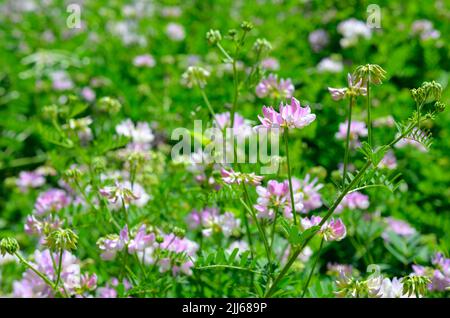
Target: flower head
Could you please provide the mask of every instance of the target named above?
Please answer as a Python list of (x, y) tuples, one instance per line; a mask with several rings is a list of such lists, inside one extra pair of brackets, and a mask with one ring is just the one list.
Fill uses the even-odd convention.
[(255, 90), (256, 94), (259, 98), (263, 98), (269, 96), (270, 98), (281, 99), (292, 98), (295, 88), (291, 80), (289, 79), (280, 79), (279, 81), (277, 75), (271, 74), (266, 78), (262, 79), (258, 85), (257, 85)]
[(40, 194), (37, 199), (34, 206), (34, 214), (41, 216), (47, 214), (51, 212), (56, 212), (69, 205), (71, 201), (70, 197), (66, 193), (66, 192), (60, 189), (51, 189), (47, 191)]

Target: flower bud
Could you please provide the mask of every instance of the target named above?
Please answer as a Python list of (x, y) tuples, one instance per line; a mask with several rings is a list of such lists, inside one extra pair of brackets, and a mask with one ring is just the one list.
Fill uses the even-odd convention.
[(197, 85), (203, 88), (206, 84), (207, 83), (206, 79), (210, 76), (210, 72), (206, 70), (203, 68), (195, 66), (190, 66), (182, 76), (182, 80), (183, 84), (190, 88)]
[(446, 105), (443, 103), (439, 101), (436, 102), (434, 107), (435, 107), (436, 112), (439, 112), (437, 113), (445, 111)]
[(162, 236), (158, 235), (155, 239), (156, 243), (160, 244), (164, 242), (164, 238)]
[(264, 54), (269, 52), (272, 50), (272, 46), (270, 42), (263, 38), (258, 38), (255, 42), (253, 46), (253, 48), (256, 52), (260, 54)]
[(106, 162), (105, 158), (101, 157), (94, 157), (92, 161), (92, 166), (95, 172), (99, 172), (97, 173), (104, 172), (106, 169)]
[(46, 118), (52, 119), (56, 119), (58, 115), (58, 106), (53, 104), (54, 105), (45, 106), (43, 109), (43, 116)]
[(98, 102), (97, 107), (98, 105), (99, 110), (108, 113), (112, 115), (118, 113), (122, 107), (121, 103), (116, 99), (109, 97), (102, 97)]
[(210, 45), (215, 45), (222, 40), (222, 38), (221, 34), (219, 30), (215, 30), (211, 29), (206, 33), (206, 37)]
[(72, 230), (68, 229), (58, 229), (53, 231), (47, 236), (45, 244), (48, 247), (52, 250), (56, 251), (57, 250), (72, 250), (76, 249), (78, 241), (78, 237)]
[(403, 285), (403, 294), (407, 294), (408, 296), (415, 295), (422, 296), (426, 294), (428, 284), (431, 282), (429, 278), (424, 276), (413, 275), (409, 275), (409, 276), (404, 277), (401, 281)]
[(14, 255), (20, 248), (20, 247), (16, 239), (15, 238), (7, 237), (5, 238), (3, 238), (0, 242), (0, 253), (3, 257), (6, 254)]
[(356, 82), (362, 79), (365, 84), (368, 79), (370, 79), (370, 83), (375, 84), (377, 85), (382, 84), (382, 80), (386, 79), (385, 78), (386, 71), (378, 65), (374, 64), (365, 64), (367, 65), (362, 65), (357, 67), (354, 73), (355, 78)]
[(243, 21), (245, 22), (242, 22), (240, 26), (241, 28), (242, 29), (247, 32), (251, 31), (254, 27), (252, 23), (247, 21)]
[(173, 230), (174, 235), (180, 238), (184, 238), (185, 236), (185, 230), (178, 227), (175, 227)]
[(70, 168), (72, 169), (67, 169), (63, 174), (63, 178), (67, 181), (74, 181), (79, 180), (79, 179), (81, 175), (82, 174), (80, 170), (76, 168)]

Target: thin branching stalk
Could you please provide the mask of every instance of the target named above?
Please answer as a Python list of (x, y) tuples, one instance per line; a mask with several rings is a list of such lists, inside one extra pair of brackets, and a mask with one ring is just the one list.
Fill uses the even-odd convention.
[(19, 259), (19, 261), (22, 263), (27, 267), (30, 269), (37, 275), (50, 287), (56, 292), (58, 292), (57, 288), (55, 286), (46, 275), (41, 272), (32, 265), (27, 261), (17, 252), (13, 254)]
[(59, 261), (57, 271), (57, 276), (55, 284), (55, 287), (58, 288), (60, 282), (62, 266), (63, 253), (63, 249), (61, 247), (59, 257)]
[(371, 110), (370, 91), (370, 73), (369, 71), (368, 76), (366, 83), (367, 111), (367, 116), (368, 136), (368, 142), (371, 148), (373, 146), (372, 131), (372, 127)]
[(349, 155), (350, 147), (350, 133), (352, 117), (352, 110), (353, 106), (354, 98), (353, 96), (350, 96), (349, 100), (348, 121), (347, 127), (346, 140), (344, 158), (343, 175), (342, 180), (343, 178), (343, 183), (345, 186), (347, 172), (348, 166)]
[(287, 128), (283, 134), (284, 136), (285, 146), (286, 156), (287, 166), (288, 178), (290, 194), (291, 203), (291, 207), (293, 216), (294, 224), (297, 224), (297, 218), (295, 208), (294, 194), (293, 190), (292, 181), (291, 171), (289, 154), (288, 137), (288, 131)]
[(322, 237), (319, 248), (312, 267), (307, 280), (303, 289), (303, 291), (301, 297), (302, 298), (305, 296), (306, 292), (312, 277), (318, 260), (320, 256), (320, 253), (322, 249), (324, 242), (324, 237)]

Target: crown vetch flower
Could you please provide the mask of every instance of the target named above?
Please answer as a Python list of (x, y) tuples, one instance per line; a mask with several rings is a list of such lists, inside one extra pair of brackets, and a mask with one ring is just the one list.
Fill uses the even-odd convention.
[(319, 190), (323, 188), (323, 184), (317, 184), (318, 180), (317, 177), (310, 181), (311, 177), (308, 173), (303, 180), (301, 180), (294, 178), (292, 179), (293, 187), (293, 192), (299, 192), (303, 194), (303, 208), (300, 212), (307, 213), (310, 211), (318, 208), (322, 206), (322, 200), (320, 195)]
[(40, 194), (37, 199), (34, 206), (34, 214), (40, 216), (45, 215), (51, 212), (56, 212), (69, 205), (71, 201), (70, 197), (66, 193), (66, 192), (60, 189), (51, 189), (47, 191)]
[(291, 80), (292, 79), (280, 79), (279, 81), (277, 75), (271, 74), (266, 78), (262, 79), (260, 83), (256, 86), (255, 90), (256, 94), (259, 98), (263, 98), (267, 96), (278, 99), (292, 98), (295, 88)]
[(363, 85), (363, 79), (361, 78), (357, 81), (355, 81), (355, 78), (349, 73), (348, 72), (347, 79), (348, 83), (348, 87), (344, 88), (336, 88), (328, 87), (328, 89), (333, 99), (333, 100), (337, 101), (351, 96), (357, 96), (361, 95), (364, 96), (367, 94), (367, 90)]
[(223, 168), (221, 170), (222, 180), (227, 184), (239, 184), (244, 183), (252, 185), (259, 185), (261, 182), (263, 178), (262, 176), (258, 176), (254, 173), (246, 173), (236, 172), (232, 169), (227, 170)]
[(45, 179), (43, 175), (42, 174), (35, 171), (21, 171), (18, 178), (15, 184), (19, 187), (22, 192), (26, 192), (29, 188), (37, 188), (45, 184)]
[[(364, 122), (356, 121), (352, 121), (350, 124), (350, 146), (351, 148), (355, 148), (359, 146), (360, 144), (359, 138), (362, 137), (366, 137), (368, 134), (368, 130), (365, 123)], [(339, 131), (335, 134), (336, 139), (341, 140), (346, 140), (347, 131), (348, 127), (348, 121), (345, 122), (340, 124), (339, 127)]]
[[(292, 205), (289, 190), (288, 180), (281, 182), (274, 180), (268, 181), (267, 187), (258, 186), (256, 189), (258, 196), (257, 202), (254, 206), (258, 213), (258, 218), (266, 218), (273, 219), (277, 211), (283, 212), (284, 216), (288, 218), (292, 218)], [(300, 212), (303, 208), (303, 193), (295, 192), (294, 197), (295, 210)]]
[[(341, 219), (332, 219), (326, 221), (321, 227), (319, 233), (323, 236), (326, 241), (339, 241), (346, 237), (346, 229), (345, 225)], [(312, 216), (309, 218), (306, 217), (301, 219), (301, 225), (305, 230), (318, 225), (322, 222), (322, 217), (318, 216)]]
[(275, 111), (273, 107), (269, 107), (263, 106), (262, 110), (263, 114), (263, 117), (258, 115), (259, 120), (261, 121), (262, 127), (271, 128), (302, 128), (310, 124), (315, 120), (316, 116), (315, 114), (311, 114), (311, 110), (309, 106), (301, 107), (300, 102), (296, 98), (292, 97), (290, 105), (281, 103), (280, 105), (279, 112)]

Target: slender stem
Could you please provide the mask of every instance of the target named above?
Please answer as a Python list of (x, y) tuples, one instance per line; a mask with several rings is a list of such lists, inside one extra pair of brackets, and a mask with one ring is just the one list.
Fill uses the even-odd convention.
[(372, 133), (372, 125), (371, 112), (370, 93), (370, 72), (369, 72), (367, 81), (366, 85), (367, 95), (367, 116), (368, 136), (368, 142), (370, 146), (371, 148), (373, 144)]
[(310, 272), (307, 280), (303, 289), (303, 291), (301, 297), (302, 298), (305, 296), (307, 289), (313, 274), (318, 260), (319, 259), (321, 250), (323, 246), (324, 241), (324, 237), (322, 237), (320, 244), (319, 249), (317, 252), (317, 254)]
[[(329, 209), (327, 213), (319, 224), (319, 228), (329, 219), (339, 204), (352, 187), (358, 182), (365, 172), (371, 165), (371, 161), (369, 160), (358, 173), (348, 186), (343, 190), (339, 196), (334, 202), (332, 206)], [(289, 269), (302, 251), (309, 242), (314, 236), (315, 234), (307, 238), (299, 248), (295, 250), (291, 257), (276, 278), (274, 282), (269, 290), (266, 295), (266, 297), (270, 297), (275, 291), (277, 285), (280, 281), (286, 274)]]
[(41, 155), (38, 155), (34, 157), (27, 157), (14, 159), (10, 161), (9, 165), (2, 165), (2, 163), (0, 163), (0, 170), (12, 168), (15, 168), (23, 166), (30, 165), (42, 162), (46, 160), (47, 156), (45, 154)]
[(57, 291), (54, 284), (53, 284), (47, 276), (38, 270), (21, 256), (18, 252), (14, 253), (14, 254), (20, 261), (21, 262), (30, 269), (37, 275), (49, 286), (54, 290)]
[[(258, 221), (257, 217), (254, 212), (251, 208), (247, 206), (247, 205), (242, 198), (240, 201), (249, 212), (253, 219), (257, 227), (259, 233), (264, 245), (267, 257), (268, 257), (269, 263), (271, 259), (271, 255), (269, 246), (267, 240), (267, 238), (264, 231), (260, 225)], [(248, 196), (248, 193), (245, 195)]]
[(272, 226), (271, 234), (270, 249), (272, 252), (274, 241), (276, 228), (276, 224), (279, 212), (278, 210), (274, 212), (276, 213), (275, 214)]
[(219, 49), (224, 55), (227, 59), (231, 61), (232, 60), (234, 60), (231, 57), (221, 45), (220, 43), (217, 43), (217, 46)]
[(217, 117), (215, 112), (203, 88), (200, 87), (200, 91), (203, 99), (211, 115), (216, 122), (216, 123), (218, 126), (218, 128), (222, 130), (224, 128), (222, 127), (221, 127), (217, 120)]
[(291, 207), (293, 216), (294, 224), (297, 224), (297, 218), (295, 208), (294, 194), (293, 190), (290, 163), (289, 153), (288, 140), (288, 130), (286, 129), (284, 133), (285, 148), (286, 154), (287, 167), (288, 175), (289, 187), (290, 191)]
[(58, 267), (57, 272), (57, 279), (56, 277), (55, 287), (58, 288), (59, 282), (60, 282), (62, 266), (63, 250), (61, 247), (60, 251)]
[(228, 269), (232, 269), (246, 271), (254, 273), (261, 274), (261, 272), (259, 271), (253, 270), (248, 268), (230, 265), (214, 264), (216, 265), (212, 265), (197, 267), (193, 268), (197, 270), (217, 269), (223, 268)]
[(253, 241), (251, 235), (251, 233), (248, 221), (247, 216), (245, 212), (245, 209), (243, 209), (242, 211), (242, 215), (243, 221), (246, 229), (247, 237), (248, 235), (249, 246), (252, 258), (254, 258), (254, 254)]
[(349, 157), (350, 139), (350, 135), (352, 116), (353, 100), (353, 96), (350, 96), (349, 103), (349, 107), (348, 120), (346, 137), (345, 152), (344, 157), (343, 178), (343, 185), (345, 185), (347, 172), (348, 161)]

